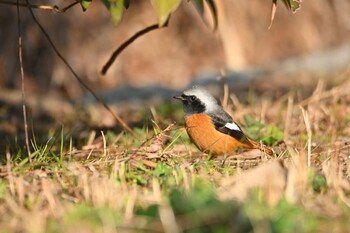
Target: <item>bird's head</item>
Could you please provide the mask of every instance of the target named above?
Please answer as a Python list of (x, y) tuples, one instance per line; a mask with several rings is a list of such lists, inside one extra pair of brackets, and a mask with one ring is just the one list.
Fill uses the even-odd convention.
[(175, 96), (173, 98), (181, 100), (183, 104), (184, 108), (185, 116), (189, 116), (193, 114), (204, 113), (204, 114), (208, 114), (213, 112), (220, 108), (216, 99), (206, 90), (200, 87), (196, 86), (183, 92), (181, 95)]

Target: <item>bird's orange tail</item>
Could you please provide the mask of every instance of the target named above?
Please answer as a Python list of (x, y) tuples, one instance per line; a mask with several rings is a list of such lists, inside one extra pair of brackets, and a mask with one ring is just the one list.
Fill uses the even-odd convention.
[(263, 152), (269, 155), (270, 156), (274, 156), (275, 153), (271, 148), (261, 144), (259, 144), (259, 148), (258, 149)]
[(266, 146), (263, 144), (258, 143), (249, 138), (248, 139), (249, 141), (252, 145), (252, 149), (258, 149), (263, 152), (270, 156), (274, 156), (275, 153), (270, 147)]

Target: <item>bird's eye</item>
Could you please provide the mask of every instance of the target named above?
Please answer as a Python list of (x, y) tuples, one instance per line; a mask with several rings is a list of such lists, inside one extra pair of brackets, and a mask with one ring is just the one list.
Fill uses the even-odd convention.
[(196, 100), (196, 96), (190, 96), (190, 101), (192, 102)]

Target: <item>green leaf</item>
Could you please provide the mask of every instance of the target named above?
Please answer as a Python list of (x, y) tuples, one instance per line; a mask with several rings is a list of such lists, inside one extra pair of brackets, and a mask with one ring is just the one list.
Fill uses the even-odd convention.
[[(292, 10), (293, 14), (294, 13), (299, 9), (300, 9), (301, 5), (301, 0), (281, 0), (284, 4), (288, 10)], [(272, 0), (272, 4), (271, 15), (269, 28), (271, 28), (274, 18), (277, 8), (277, 0)]]
[(251, 126), (256, 126), (260, 128), (261, 128), (263, 127), (262, 123), (256, 120), (251, 116), (249, 114), (245, 114), (243, 117), (246, 124), (246, 125), (250, 127)]
[(82, 7), (83, 11), (86, 11), (88, 7), (89, 7), (92, 2), (92, 0), (80, 0), (80, 4)]
[(144, 208), (136, 206), (135, 214), (137, 215), (141, 215), (155, 218), (158, 216), (159, 216), (159, 209), (158, 205), (153, 204), (146, 208)]
[(245, 126), (246, 132), (252, 139), (257, 140), (261, 130), (263, 128), (263, 124), (260, 122), (255, 120), (254, 118), (247, 114), (246, 114), (243, 116), (246, 127)]
[(130, 0), (124, 0), (124, 5), (125, 9), (128, 9), (130, 5)]
[(301, 0), (282, 0), (282, 1), (287, 8), (288, 10), (292, 10), (293, 14), (294, 13), (299, 9), (300, 9), (301, 5)]
[(318, 193), (325, 192), (326, 192), (328, 188), (327, 184), (327, 180), (325, 176), (324, 175), (316, 174), (313, 170), (310, 175), (311, 175), (311, 184), (314, 191)]
[(153, 6), (157, 13), (158, 17), (158, 23), (160, 27), (164, 26), (164, 25), (168, 19), (170, 14), (177, 9), (179, 5), (181, 2), (181, 0), (151, 0)]
[(262, 133), (264, 134), (262, 139), (263, 143), (270, 146), (275, 144), (283, 140), (283, 134), (282, 130), (281, 130), (277, 127), (273, 125), (269, 125), (266, 130), (266, 131)]
[(264, 144), (270, 146), (275, 144), (278, 142), (283, 140), (283, 131), (274, 125), (273, 124), (271, 125), (265, 126), (260, 122), (254, 119), (254, 118), (247, 114), (245, 114), (244, 117), (246, 133), (253, 139), (255, 140), (259, 140), (259, 137)]
[(171, 172), (170, 170), (164, 163), (160, 162), (157, 165), (157, 166), (153, 172), (154, 175), (158, 177), (162, 176), (163, 175), (170, 174)]
[(112, 22), (115, 24), (118, 24), (120, 21), (121, 20), (124, 8), (124, 0), (102, 0), (103, 4), (106, 6), (109, 11), (112, 18)]

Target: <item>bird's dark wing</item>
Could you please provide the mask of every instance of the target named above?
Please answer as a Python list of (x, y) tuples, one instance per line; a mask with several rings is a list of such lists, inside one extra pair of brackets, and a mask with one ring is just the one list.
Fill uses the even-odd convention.
[(245, 135), (240, 127), (233, 121), (232, 117), (222, 110), (216, 114), (210, 114), (210, 116), (216, 129), (222, 133), (232, 136), (232, 137), (241, 142), (250, 145), (252, 145), (250, 141), (248, 140), (246, 135)]

